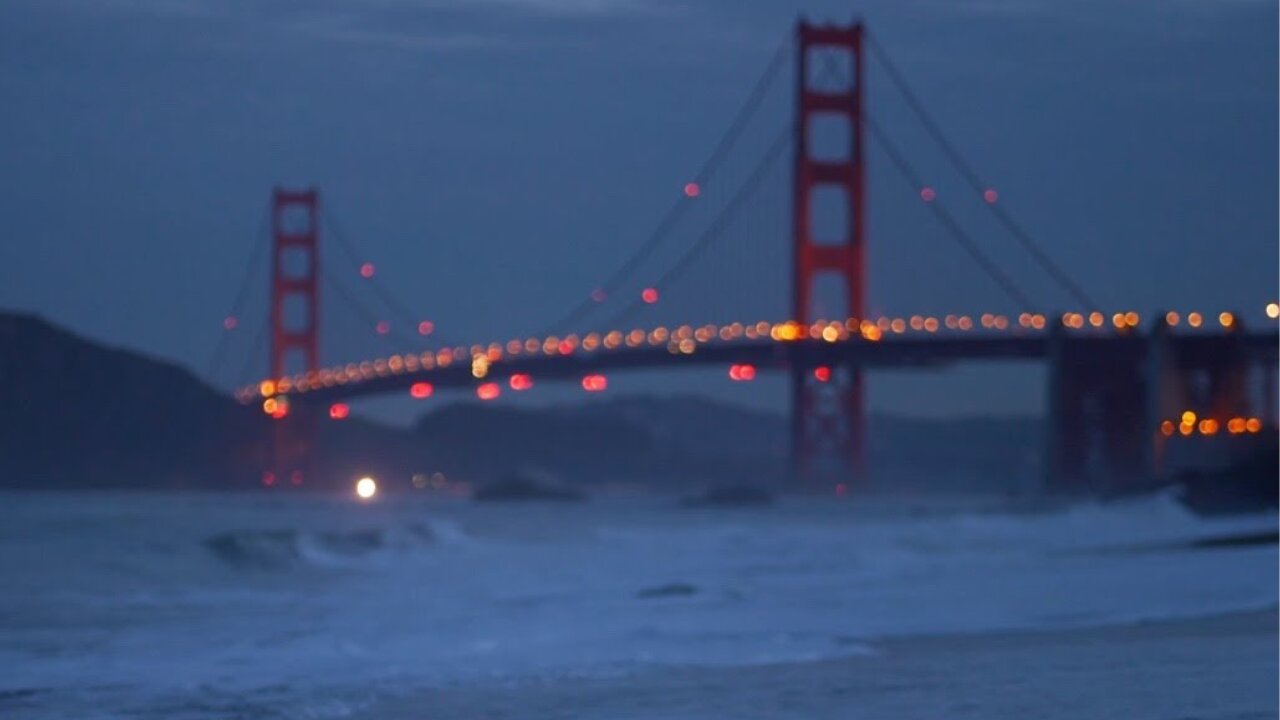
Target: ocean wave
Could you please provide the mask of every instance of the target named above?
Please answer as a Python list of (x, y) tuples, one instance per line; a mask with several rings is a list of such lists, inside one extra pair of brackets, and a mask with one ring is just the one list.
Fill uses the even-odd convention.
[(293, 529), (229, 531), (204, 539), (203, 546), (224, 564), (240, 569), (274, 570), (303, 566), (341, 567), (361, 564), (371, 558), (392, 552), (413, 550), (434, 544), (438, 535), (429, 525), (416, 523), (392, 528), (368, 528), (339, 531), (320, 531)]

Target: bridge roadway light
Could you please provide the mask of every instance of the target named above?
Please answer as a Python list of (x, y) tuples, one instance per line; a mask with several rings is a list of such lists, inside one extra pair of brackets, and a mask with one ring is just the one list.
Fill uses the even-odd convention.
[(284, 419), (289, 413), (289, 403), (287, 397), (283, 396), (274, 396), (263, 400), (262, 407), (264, 413), (277, 420)]
[(1280, 318), (1280, 303), (1272, 302), (1267, 304), (1265, 309), (1267, 317), (1273, 319)]

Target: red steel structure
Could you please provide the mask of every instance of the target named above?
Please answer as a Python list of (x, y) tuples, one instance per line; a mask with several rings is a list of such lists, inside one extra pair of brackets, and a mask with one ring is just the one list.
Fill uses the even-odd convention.
[[(277, 380), (292, 373), (317, 371), (320, 367), (318, 335), (319, 319), (319, 192), (314, 188), (294, 192), (277, 187), (273, 189), (271, 209), (272, 246), (270, 316), (271, 335), (270, 360), (270, 376)], [(315, 435), (314, 418), (302, 416), (276, 423), (273, 435), (271, 468), (262, 476), (265, 484), (286, 483), (300, 486), (308, 473), (308, 462)], [(291, 366), (290, 359), (300, 353), (304, 367)]]
[[(319, 217), (319, 194), (315, 188), (299, 191), (290, 191), (277, 187), (272, 191), (271, 222), (273, 239), (270, 311), (271, 338), (270, 359), (270, 377), (280, 378), (290, 373), (289, 360), (292, 353), (301, 352), (306, 366), (301, 370), (308, 372), (319, 369), (318, 335)], [(300, 298), (302, 319), (286, 317), (286, 304), (294, 297)]]
[[(865, 184), (863, 106), (864, 76), (862, 24), (841, 27), (811, 25), (802, 20), (797, 27), (797, 109), (794, 152), (793, 239), (793, 318), (806, 328), (812, 322), (815, 279), (826, 273), (841, 279), (849, 316), (864, 318), (865, 276)], [(801, 477), (813, 477), (820, 468), (833, 471), (840, 482), (864, 469), (864, 384), (861, 369), (851, 366), (825, 370), (796, 364), (792, 369), (792, 456), (794, 468)], [(846, 226), (837, 238), (815, 238), (811, 205), (815, 189), (828, 188), (840, 191), (846, 205)], [(818, 159), (812, 155), (812, 121), (825, 116), (848, 124), (848, 150), (844, 157)], [(851, 68), (834, 88), (818, 81), (833, 67)]]
[[(1173, 335), (1177, 313), (1165, 314), (1148, 336), (1137, 333), (1138, 320), (1114, 320), (1116, 333), (1101, 335), (1102, 315), (1085, 334), (1071, 335), (1068, 328), (1083, 329), (1084, 314), (1046, 328), (1044, 315), (1024, 326), (996, 325), (1007, 337), (934, 337), (926, 347), (915, 338), (893, 338), (881, 343), (843, 341), (866, 326), (866, 229), (863, 25), (811, 25), (802, 21), (796, 27), (797, 70), (794, 145), (792, 319), (812, 337), (774, 336), (762, 329), (738, 342), (726, 340), (693, 354), (673, 354), (651, 341), (599, 352), (561, 340), (559, 353), (538, 353), (552, 338), (530, 340), (529, 353), (509, 351), (489, 380), (478, 386), (464, 365), (426, 361), (433, 353), (401, 356), (403, 371), (350, 373), (344, 382), (309, 382), (290, 393), (264, 381), (241, 396), (286, 405), (276, 417), (272, 463), (262, 476), (263, 485), (303, 485), (318, 443), (318, 403), (329, 402), (328, 419), (339, 420), (349, 417), (349, 398), (407, 388), (414, 399), (426, 399), (439, 389), (470, 387), (485, 401), (499, 397), (503, 378), (516, 391), (529, 389), (534, 379), (580, 379), (585, 392), (607, 390), (606, 370), (658, 366), (673, 363), (728, 366), (731, 381), (751, 381), (759, 369), (788, 368), (792, 382), (792, 457), (797, 476), (842, 496), (865, 474), (863, 367), (889, 368), (996, 359), (1046, 361), (1049, 403), (1044, 464), (1048, 487), (1062, 491), (1135, 489), (1134, 481), (1163, 476), (1166, 444), (1194, 431), (1183, 417), (1200, 413), (1199, 435), (1214, 435), (1219, 418), (1229, 434), (1260, 430), (1275, 424), (1276, 333), (1245, 333), (1232, 312), (1219, 316), (1226, 335)], [(272, 253), (270, 381), (319, 371), (319, 192), (313, 188), (297, 191), (275, 188), (271, 202)], [(846, 307), (823, 310), (828, 319), (846, 321), (836, 338), (780, 346), (754, 340), (814, 340), (816, 285), (828, 277), (839, 281)], [(846, 223), (833, 238), (815, 232), (814, 198), (819, 192), (839, 191)], [(1266, 372), (1263, 418), (1249, 417), (1253, 368)], [(839, 121), (844, 153), (834, 157), (818, 151), (831, 136), (822, 122)], [(442, 348), (435, 357), (464, 358), (467, 350)], [(658, 288), (648, 287), (641, 297), (647, 304), (659, 300)], [(693, 198), (703, 192), (696, 182), (687, 184), (684, 194)], [(287, 399), (311, 393), (290, 413)], [(418, 332), (430, 335), (434, 326), (421, 320)], [(366, 262), (359, 273), (373, 278), (374, 266)], [(922, 200), (934, 201), (932, 189), (923, 188)], [(1266, 311), (1273, 320), (1280, 312), (1273, 304)]]

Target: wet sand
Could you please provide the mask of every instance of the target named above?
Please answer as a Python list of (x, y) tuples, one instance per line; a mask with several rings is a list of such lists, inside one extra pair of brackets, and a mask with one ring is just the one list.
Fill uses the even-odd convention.
[(873, 643), (874, 654), (818, 662), (738, 667), (662, 668), (621, 677), (508, 680), (495, 684), (439, 687), (420, 697), (378, 704), (358, 716), (373, 718), (483, 718), (487, 719), (616, 718), (880, 718), (1071, 719), (1270, 720), (1278, 713), (1277, 612), (1273, 610), (1206, 618), (1073, 630), (892, 639)]

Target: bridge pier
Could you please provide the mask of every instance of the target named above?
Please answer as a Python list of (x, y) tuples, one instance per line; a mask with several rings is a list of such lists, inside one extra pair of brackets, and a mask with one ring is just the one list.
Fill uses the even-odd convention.
[(1152, 433), (1147, 391), (1149, 370), (1146, 366), (1145, 338), (1136, 337), (1104, 353), (1102, 344), (1092, 338), (1068, 336), (1060, 325), (1049, 337), (1046, 432), (1044, 458), (1045, 488), (1053, 492), (1076, 494), (1089, 492), (1120, 493), (1144, 486), (1149, 481)]
[(802, 483), (820, 489), (842, 486), (846, 487), (866, 479), (865, 453), (864, 382), (862, 369), (850, 364), (832, 365), (816, 365), (805, 363), (793, 363), (791, 373), (791, 443), (792, 467)]
[(1164, 313), (1159, 313), (1149, 337), (1146, 366), (1147, 400), (1146, 425), (1150, 434), (1150, 440), (1147, 444), (1148, 452), (1145, 465), (1156, 479), (1164, 475), (1167, 438), (1157, 430), (1164, 420), (1178, 416), (1187, 406), (1187, 389), (1184, 375), (1180, 370), (1172, 345), (1169, 329)]
[[(1169, 479), (1168, 446), (1174, 435), (1160, 429), (1166, 420), (1177, 427), (1184, 412), (1195, 413), (1196, 425), (1184, 433), (1180, 428), (1172, 434), (1212, 435), (1226, 431), (1227, 419), (1254, 416), (1250, 403), (1251, 353), (1237, 320), (1228, 327), (1228, 336), (1206, 351), (1204, 346), (1175, 340), (1162, 314), (1148, 335), (1133, 334), (1119, 342), (1084, 336), (1070, 336), (1060, 327), (1052, 330), (1048, 342), (1047, 406), (1044, 469), (1046, 489), (1054, 492), (1120, 494), (1151, 487)], [(1203, 420), (1211, 421), (1208, 432), (1198, 423)]]
[(300, 486), (313, 479), (314, 459), (320, 419), (313, 412), (298, 412), (274, 421), (271, 436), (270, 461), (268, 472), (271, 478), (270, 484), (282, 486)]
[[(1167, 436), (1157, 431), (1155, 476), (1167, 482), (1178, 469), (1219, 467), (1232, 461), (1233, 457), (1253, 451), (1255, 444), (1248, 442), (1214, 446), (1211, 439), (1202, 437), (1198, 443), (1182, 444), (1175, 458), (1169, 456), (1169, 444), (1179, 440), (1179, 435), (1212, 435), (1229, 433), (1229, 419), (1267, 416), (1273, 405), (1273, 390), (1266, 387), (1273, 368), (1272, 361), (1259, 358), (1249, 346), (1239, 320), (1234, 318), (1210, 354), (1187, 345), (1178, 351), (1166, 351), (1168, 369), (1162, 383), (1158, 388), (1160, 412), (1155, 422), (1170, 421), (1178, 429)], [(1255, 362), (1262, 372), (1264, 408), (1255, 408), (1251, 400), (1252, 374)], [(1182, 414), (1189, 411), (1195, 415), (1195, 424), (1184, 429), (1181, 422)], [(1206, 432), (1204, 422), (1214, 423)]]
[(1222, 418), (1252, 415), (1249, 399), (1249, 386), (1250, 364), (1247, 349), (1243, 341), (1241, 321), (1237, 319), (1232, 324), (1227, 333), (1228, 344), (1224, 348), (1207, 367), (1209, 396), (1205, 405), (1212, 416)]

